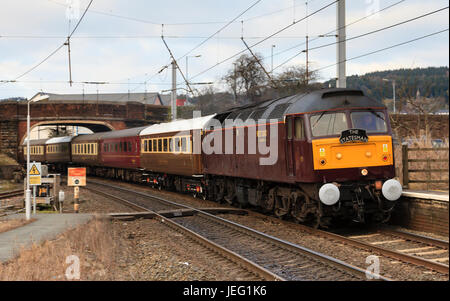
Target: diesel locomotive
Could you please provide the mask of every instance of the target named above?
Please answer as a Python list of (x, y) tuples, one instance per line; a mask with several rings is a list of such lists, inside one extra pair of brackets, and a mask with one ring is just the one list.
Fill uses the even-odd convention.
[[(393, 143), (391, 127), (387, 110), (383, 104), (366, 96), (362, 91), (350, 89), (323, 89), (248, 105), (217, 114), (130, 129), (59, 139), (61, 144), (68, 145), (53, 149), (52, 157), (45, 146), (48, 141), (36, 141), (30, 144), (32, 160), (60, 164), (63, 159), (69, 165), (87, 166), (89, 174), (148, 184), (158, 188), (191, 193), (195, 196), (220, 202), (226, 202), (244, 207), (256, 207), (282, 218), (289, 217), (303, 223), (312, 223), (316, 226), (327, 226), (338, 220), (353, 220), (359, 222), (384, 222), (388, 220), (396, 202), (401, 196), (402, 188), (395, 176)], [(51, 147), (59, 141), (52, 140)]]

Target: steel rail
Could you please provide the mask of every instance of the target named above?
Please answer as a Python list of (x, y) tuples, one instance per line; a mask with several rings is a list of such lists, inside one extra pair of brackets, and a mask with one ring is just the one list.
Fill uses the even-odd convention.
[[(250, 261), (240, 255), (217, 244), (204, 237), (169, 219), (161, 215), (156, 212), (122, 198), (91, 187), (86, 186), (85, 188), (104, 196), (112, 198), (136, 209), (151, 212), (156, 215), (154, 218), (176, 231), (183, 233), (196, 242), (208, 249), (224, 257), (248, 271), (265, 280), (274, 281), (285, 281), (285, 279)], [(97, 184), (108, 186), (103, 183), (94, 183)], [(113, 187), (117, 189), (123, 189), (118, 187)], [(129, 191), (135, 193), (135, 191)]]
[[(183, 207), (197, 212), (197, 214), (232, 228), (240, 232), (271, 244), (275, 244), (282, 248), (291, 252), (302, 254), (319, 261), (324, 262), (335, 267), (336, 268), (349, 273), (357, 277), (362, 279), (367, 277), (368, 272), (360, 268), (344, 262), (335, 258), (329, 256), (306, 248), (280, 239), (259, 231), (250, 228), (219, 217), (190, 206), (170, 201), (160, 197), (118, 186), (112, 186), (106, 183), (89, 180), (89, 183), (100, 185), (120, 190), (161, 201), (179, 207)], [(378, 275), (372, 275), (375, 279), (377, 278), (384, 281), (389, 281), (392, 279)]]
[(20, 190), (16, 190), (4, 192), (0, 192), (0, 199), (2, 199), (16, 196), (20, 195), (24, 193), (24, 190), (22, 189)]
[(449, 241), (442, 240), (429, 237), (404, 231), (399, 230), (387, 229), (381, 229), (377, 232), (385, 233), (390, 235), (395, 236), (408, 240), (425, 244), (449, 250)]
[(402, 253), (373, 245), (369, 243), (350, 238), (337, 234), (326, 231), (321, 230), (312, 228), (301, 224), (297, 224), (298, 227), (304, 230), (309, 233), (320, 236), (343, 243), (344, 244), (356, 247), (370, 251), (376, 253), (411, 264), (428, 268), (444, 274), (449, 274), (449, 266), (436, 262), (415, 256)]

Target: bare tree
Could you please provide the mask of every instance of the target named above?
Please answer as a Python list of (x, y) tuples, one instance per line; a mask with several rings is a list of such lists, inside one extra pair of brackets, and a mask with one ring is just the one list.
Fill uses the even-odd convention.
[(425, 136), (426, 140), (430, 140), (432, 131), (436, 130), (441, 125), (431, 122), (430, 115), (445, 105), (445, 100), (441, 98), (434, 98), (431, 91), (432, 89), (431, 85), (421, 86), (417, 83), (413, 85), (401, 85), (398, 94), (400, 99), (400, 103), (404, 106), (404, 110), (411, 114), (417, 115), (417, 127), (408, 129), (411, 135), (416, 137)]
[(319, 89), (321, 85), (317, 84), (310, 84), (318, 79), (318, 73), (313, 71), (309, 71), (307, 77), (306, 70), (303, 66), (291, 66), (284, 69), (282, 73), (278, 74), (274, 80), (277, 85), (276, 87), (278, 91), (279, 96), (291, 95), (307, 91), (313, 89)]
[(61, 137), (67, 136), (71, 136), (72, 135), (72, 131), (69, 130), (66, 126), (62, 127), (56, 126), (56, 128), (48, 128), (49, 133), (48, 138)]
[(245, 95), (250, 101), (255, 102), (262, 93), (267, 83), (267, 77), (265, 73), (262, 69), (257, 60), (262, 60), (262, 56), (259, 54), (255, 54), (256, 58), (243, 53), (234, 63), (234, 68), (228, 72), (224, 79), (232, 91), (236, 100), (239, 95)]

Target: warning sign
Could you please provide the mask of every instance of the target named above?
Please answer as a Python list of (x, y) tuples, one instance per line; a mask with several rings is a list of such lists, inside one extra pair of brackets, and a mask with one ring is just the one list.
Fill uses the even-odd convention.
[(36, 168), (36, 164), (33, 164), (30, 170), (30, 173), (28, 174), (33, 175), (40, 175), (40, 173), (37, 167)]
[(68, 168), (68, 186), (86, 186), (86, 168)]
[(30, 185), (41, 185), (41, 163), (39, 162), (33, 162), (30, 164), (30, 168), (28, 173)]

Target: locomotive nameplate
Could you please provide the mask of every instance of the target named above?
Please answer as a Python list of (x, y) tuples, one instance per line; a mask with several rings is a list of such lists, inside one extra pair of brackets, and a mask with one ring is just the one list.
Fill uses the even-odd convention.
[(352, 142), (368, 142), (368, 137), (365, 129), (349, 129), (341, 132), (341, 135), (339, 141), (342, 144)]

